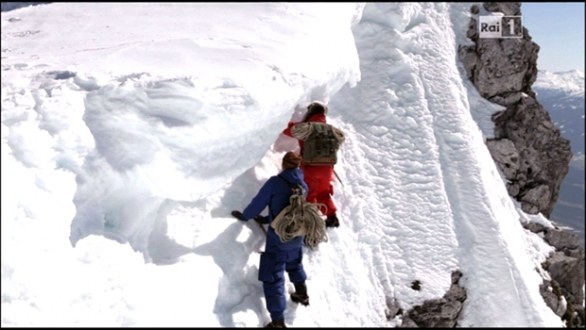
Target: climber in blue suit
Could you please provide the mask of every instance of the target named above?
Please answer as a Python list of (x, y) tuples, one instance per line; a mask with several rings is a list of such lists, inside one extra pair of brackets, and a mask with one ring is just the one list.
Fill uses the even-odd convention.
[[(292, 301), (301, 303), (306, 306), (310, 303), (305, 282), (307, 277), (302, 262), (302, 251), (304, 236), (300, 236), (284, 243), (269, 224), (265, 248), (265, 252), (261, 254), (258, 279), (263, 282), (263, 289), (266, 300), (266, 306), (272, 321), (265, 327), (274, 328), (286, 327), (284, 320), (284, 312), (286, 308), (285, 285), (284, 271), (287, 271), (290, 281), (295, 285), (295, 292), (291, 294)], [(268, 179), (243, 212), (233, 211), (232, 215), (240, 220), (245, 221), (252, 219), (265, 219), (265, 223), (270, 223), (289, 203), (289, 198), (292, 193), (291, 187), (300, 184), (306, 193), (307, 186), (303, 178), (303, 172), (298, 168), (302, 158), (294, 152), (289, 152), (284, 155), (282, 162), (282, 172)], [(268, 206), (269, 210), (268, 217), (259, 217), (260, 213)]]

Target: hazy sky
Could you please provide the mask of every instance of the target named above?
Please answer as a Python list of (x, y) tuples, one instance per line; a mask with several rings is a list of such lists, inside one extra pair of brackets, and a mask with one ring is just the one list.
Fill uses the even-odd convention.
[(552, 71), (565, 71), (574, 69), (578, 69), (584, 71), (584, 50), (585, 46), (584, 39), (584, 22), (585, 12), (584, 3), (539, 3), (523, 2), (521, 8), (523, 24), (528, 30), (533, 39), (541, 48), (539, 52), (538, 63), (538, 69)]

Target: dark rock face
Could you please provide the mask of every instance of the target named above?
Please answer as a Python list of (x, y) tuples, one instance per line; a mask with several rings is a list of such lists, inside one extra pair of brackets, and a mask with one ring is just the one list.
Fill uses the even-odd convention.
[(459, 286), (458, 282), (463, 275), (459, 270), (452, 273), (452, 284), (450, 288), (442, 298), (438, 299), (425, 301), (422, 306), (416, 306), (407, 312), (400, 327), (412, 327), (439, 328), (456, 327), (458, 318), (463, 306), (463, 302), (465, 301), (467, 296), (465, 288)]
[[(495, 138), (485, 141), (494, 160), (507, 180), (508, 193), (521, 203), (522, 210), (530, 215), (540, 213), (549, 217), (558, 198), (562, 182), (568, 171), (572, 154), (569, 140), (562, 137), (559, 128), (555, 127), (548, 113), (537, 101), (531, 87), (537, 76), (537, 55), (540, 47), (532, 41), (527, 30), (523, 27), (523, 37), (508, 39), (487, 39), (479, 38), (476, 18), (472, 18), (466, 35), (476, 44), (459, 48), (459, 56), (465, 68), (468, 77), (483, 97), (492, 102), (503, 106), (507, 109), (494, 114), (492, 118), (495, 125)], [(545, 280), (539, 289), (547, 305), (566, 322), (567, 327), (584, 327), (584, 250), (580, 248), (580, 240), (574, 233), (556, 228), (552, 229), (532, 223), (525, 227), (536, 233), (543, 233), (545, 242), (557, 249), (542, 266), (550, 274), (551, 280)], [(506, 15), (521, 15), (520, 3), (483, 3), (484, 9), (491, 12), (501, 12)], [(477, 16), (480, 12), (480, 8), (473, 6), (470, 12)]]
[(547, 305), (566, 322), (567, 327), (586, 327), (586, 320), (582, 304), (585, 298), (583, 289), (585, 281), (585, 252), (580, 246), (580, 238), (573, 232), (556, 228), (547, 228), (540, 224), (536, 223), (528, 223), (524, 227), (532, 232), (542, 235), (547, 243), (555, 248), (556, 252), (549, 256), (542, 266), (550, 275), (550, 279), (544, 281), (540, 287), (540, 291)]
[[(495, 124), (495, 140), (512, 141), (518, 156), (518, 167), (515, 173), (510, 173), (511, 166), (499, 161), (502, 156), (502, 150), (488, 147), (497, 163), (509, 181), (509, 193), (521, 203), (523, 211), (530, 214), (544, 213), (545, 217), (549, 217), (558, 199), (561, 184), (569, 169), (569, 165), (572, 155), (569, 140), (562, 137), (559, 129), (555, 127), (547, 112), (534, 98), (523, 96), (520, 100), (503, 111), (494, 115), (492, 120)], [(508, 153), (515, 152), (508, 149)]]
[(521, 15), (521, 2), (487, 2), (483, 4), (484, 8), (491, 12), (501, 12), (505, 15)]
[[(459, 55), (468, 76), (482, 96), (492, 102), (506, 107), (506, 110), (497, 113), (492, 117), (495, 124), (495, 138), (486, 142), (498, 166), (509, 181), (508, 192), (520, 202), (524, 211), (530, 214), (542, 213), (549, 217), (558, 198), (561, 184), (568, 171), (572, 155), (569, 140), (562, 137), (559, 128), (555, 127), (546, 110), (536, 101), (534, 93), (531, 88), (537, 77), (537, 58), (539, 46), (532, 41), (527, 30), (523, 28), (523, 38), (490, 39), (478, 37), (477, 19), (472, 18), (467, 34), (476, 44), (459, 48)], [(497, 11), (509, 15), (520, 15), (520, 3), (485, 3), (484, 8), (489, 11)], [(470, 10), (474, 13), (479, 13), (479, 8), (475, 7)]]
[[(460, 59), (464, 64), (468, 77), (474, 84), (481, 96), (494, 103), (505, 106), (517, 102), (525, 94), (532, 95), (531, 86), (535, 81), (537, 76), (537, 55), (540, 48), (536, 43), (532, 42), (527, 30), (523, 27), (523, 38), (509, 38), (505, 39), (491, 38), (479, 38), (478, 29), (478, 22), (476, 18), (472, 18), (466, 35), (476, 43), (472, 46), (460, 47), (459, 52)], [(501, 12), (507, 15), (520, 15), (520, 3), (484, 3), (485, 10)], [(473, 6), (470, 11), (476, 15), (479, 13), (479, 8)]]
[[(461, 47), (460, 52), (461, 59), (466, 65), (467, 75), (477, 88), (481, 96), (494, 103), (506, 105), (516, 102), (522, 97), (522, 93), (531, 94), (530, 85), (536, 80), (537, 74), (536, 62), (539, 46), (528, 39), (480, 39), (473, 34), (477, 41), (476, 47)], [(475, 32), (477, 28), (475, 22), (474, 26)]]

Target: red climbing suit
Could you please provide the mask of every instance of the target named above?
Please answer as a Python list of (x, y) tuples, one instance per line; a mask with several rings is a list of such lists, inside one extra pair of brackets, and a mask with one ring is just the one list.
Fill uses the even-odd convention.
[[(327, 217), (335, 215), (337, 210), (331, 197), (334, 193), (332, 182), (334, 179), (334, 169), (333, 165), (305, 165), (302, 160), (301, 166), (300, 166), (304, 173), (304, 178), (308, 188), (307, 201), (314, 203), (321, 203), (325, 205), (326, 209), (322, 210)], [(313, 114), (308, 118), (307, 122), (319, 122), (326, 123), (326, 116), (323, 114)], [(289, 122), (287, 128), (282, 132), (288, 136), (293, 137), (291, 133), (291, 128), (298, 123), (293, 122)], [(300, 154), (303, 154), (303, 141), (299, 139)]]

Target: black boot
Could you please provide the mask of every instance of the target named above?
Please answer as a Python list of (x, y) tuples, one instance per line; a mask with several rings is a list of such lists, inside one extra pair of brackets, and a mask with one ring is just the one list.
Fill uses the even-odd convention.
[(286, 324), (285, 324), (284, 320), (279, 320), (277, 321), (273, 321), (269, 323), (264, 327), (266, 328), (287, 328)]
[(325, 226), (328, 227), (339, 227), (339, 221), (336, 215), (332, 215), (328, 217), (327, 218), (325, 221)]
[(305, 306), (309, 306), (309, 298), (307, 294), (307, 288), (305, 282), (300, 282), (302, 283), (294, 283), (295, 287), (295, 292), (291, 294), (291, 298), (293, 302), (300, 303)]

